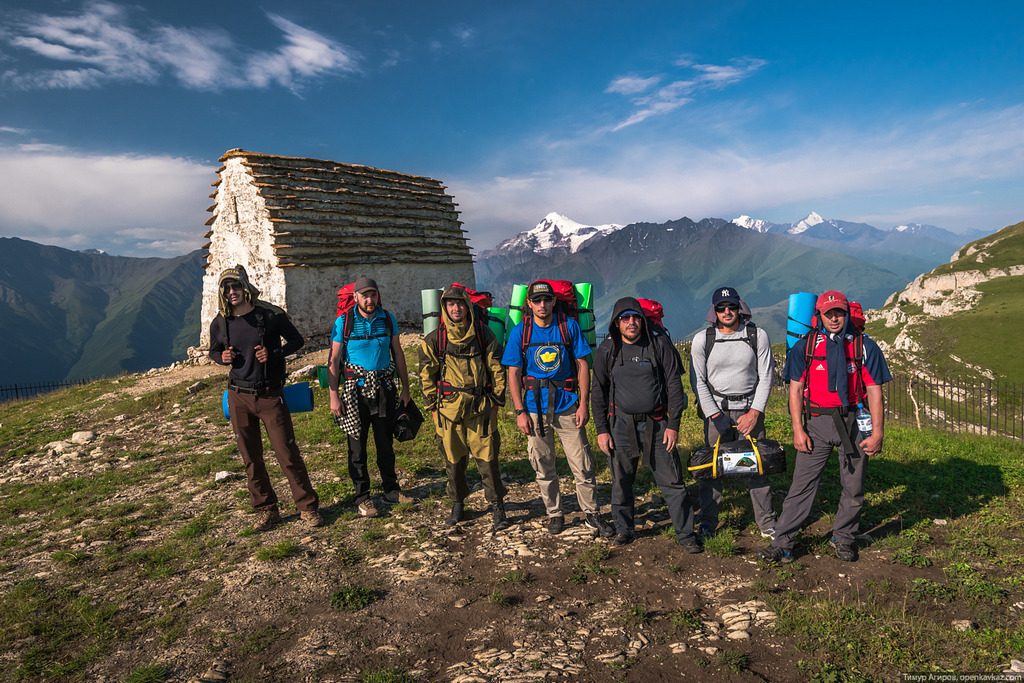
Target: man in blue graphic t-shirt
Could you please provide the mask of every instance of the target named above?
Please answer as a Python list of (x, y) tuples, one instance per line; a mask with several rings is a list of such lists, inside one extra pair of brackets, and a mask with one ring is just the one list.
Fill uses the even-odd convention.
[(554, 433), (558, 434), (575, 479), (578, 503), (585, 515), (584, 525), (607, 537), (615, 533), (600, 518), (597, 504), (593, 457), (586, 437), (585, 426), (589, 418), (588, 401), (579, 401), (579, 396), (588, 396), (590, 389), (589, 366), (586, 359), (591, 351), (576, 320), (554, 312), (555, 304), (554, 292), (549, 281), (537, 280), (528, 289), (528, 314), (511, 332), (502, 361), (509, 369), (510, 394), (516, 411), (518, 429), (528, 436), (528, 457), (535, 471), (540, 493), (548, 515), (548, 532), (558, 535), (565, 526), (555, 462)]

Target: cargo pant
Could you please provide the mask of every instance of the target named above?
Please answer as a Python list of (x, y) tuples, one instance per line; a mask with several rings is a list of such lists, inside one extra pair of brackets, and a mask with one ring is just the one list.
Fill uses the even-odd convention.
[[(776, 516), (772, 506), (772, 494), (771, 483), (767, 476), (757, 475), (748, 478), (748, 485), (755, 521), (761, 531), (766, 532), (777, 525)], [(722, 496), (722, 479), (700, 479), (698, 485), (698, 492), (700, 507), (700, 530), (707, 535), (712, 534), (718, 525), (720, 504)], [(713, 446), (719, 436), (719, 432), (709, 418), (705, 418), (706, 443)], [(763, 413), (758, 418), (750, 435), (757, 439), (766, 437)], [(745, 414), (748, 410), (723, 410), (725, 414), (734, 421)], [(734, 428), (733, 433), (738, 439), (740, 434)]]
[[(684, 543), (693, 538), (694, 514), (692, 503), (686, 488), (680, 460), (677, 451), (668, 452), (665, 448), (663, 439), (667, 426), (667, 420), (635, 421), (635, 436), (637, 444), (644, 444), (647, 428), (654, 428), (652, 450), (647, 459), (652, 472), (665, 500), (678, 541)], [(616, 532), (620, 534), (632, 534), (634, 530), (635, 498), (633, 488), (641, 454), (633, 452), (629, 431), (631, 424), (629, 419), (614, 419), (610, 431), (614, 448), (609, 460), (609, 468), (612, 474), (611, 515)]]
[(833, 524), (833, 535), (838, 543), (852, 545), (858, 530), (863, 505), (865, 472), (868, 458), (854, 438), (856, 453), (847, 454), (841, 442), (841, 438), (831, 414), (808, 417), (806, 429), (812, 443), (811, 453), (797, 452), (792, 483), (776, 527), (776, 538), (771, 545), (786, 549), (793, 549), (797, 532), (811, 512), (821, 478), (834, 447), (838, 449), (840, 481), (842, 488), (838, 509)]
[(535, 433), (527, 438), (529, 460), (535, 471), (542, 501), (549, 516), (562, 516), (561, 502), (554, 444), (554, 434), (557, 433), (575, 480), (578, 504), (583, 512), (589, 514), (598, 512), (596, 501), (596, 481), (594, 473), (594, 460), (584, 429), (577, 428), (575, 422), (575, 406), (555, 415), (553, 423), (548, 425), (545, 414), (545, 437), (540, 437), (536, 433), (539, 416), (535, 413), (530, 413)]
[(253, 508), (259, 511), (277, 509), (278, 498), (272, 487), (264, 460), (261, 421), (265, 427), (277, 459), (288, 481), (292, 497), (299, 511), (317, 510), (318, 506), (318, 497), (312, 485), (303, 459), (296, 444), (292, 420), (280, 388), (261, 395), (240, 392), (229, 388), (228, 401), (230, 421), (246, 471), (248, 488)]
[(469, 458), (473, 458), (482, 481), (486, 500), (492, 503), (501, 502), (508, 491), (501, 479), (498, 462), (498, 454), (500, 450), (500, 436), (498, 432), (496, 411), (488, 411), (468, 418), (459, 423), (451, 422), (439, 414), (436, 429), (445, 456), (447, 479), (447, 495), (455, 501), (463, 501), (469, 494), (466, 472)]

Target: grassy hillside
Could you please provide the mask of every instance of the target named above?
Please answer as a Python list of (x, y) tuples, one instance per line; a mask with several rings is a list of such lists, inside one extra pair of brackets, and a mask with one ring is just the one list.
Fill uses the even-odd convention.
[(872, 335), (891, 344), (901, 332), (922, 347), (914, 352), (895, 354), (900, 363), (922, 367), (940, 376), (982, 377), (979, 367), (990, 371), (995, 378), (1024, 384), (1024, 361), (1021, 354), (1015, 352), (1024, 305), (1024, 275), (1009, 275), (1009, 268), (1024, 268), (1024, 223), (1018, 223), (967, 245), (957, 253), (958, 258), (922, 276), (925, 285), (936, 278), (953, 274), (979, 271), (993, 278), (974, 285), (960, 285), (963, 291), (974, 290), (977, 296), (950, 314), (936, 315), (931, 309), (963, 297), (962, 291), (947, 289), (936, 290), (926, 301), (909, 300), (903, 292), (881, 311), (896, 325), (876, 318), (867, 328)]
[[(126, 376), (0, 408), (0, 545), (3, 549), (0, 585), (0, 681), (179, 681), (198, 675), (219, 660), (234, 670), (231, 681), (448, 681), (459, 675), (504, 679), (542, 674), (549, 680), (682, 680), (860, 681), (890, 679), (893, 671), (1001, 671), (1024, 652), (1024, 446), (1018, 442), (887, 426), (885, 449), (869, 466), (862, 530), (870, 535), (856, 564), (839, 563), (826, 545), (838, 494), (838, 463), (829, 463), (812, 517), (799, 538), (797, 563), (770, 567), (751, 560), (764, 541), (755, 533), (748, 494), (741, 482), (726, 485), (719, 531), (700, 556), (685, 555), (676, 545), (648, 471), (636, 483), (640, 537), (630, 546), (615, 547), (579, 534), (577, 513), (570, 514), (570, 528), (557, 538), (546, 534), (523, 438), (508, 408), (500, 414), (502, 472), (508, 477), (511, 530), (492, 535), (474, 467), (470, 522), (447, 531), (443, 466), (428, 428), (397, 450), (401, 479), (416, 501), (386, 508), (379, 519), (360, 518), (354, 511), (344, 447), (325, 407), (325, 391), (316, 389), (317, 410), (295, 416), (297, 438), (320, 497), (327, 524), (316, 531), (300, 526), (277, 465), (269, 464), (287, 521), (269, 533), (253, 534), (244, 479), (214, 482), (215, 471), (243, 472), (229, 428), (220, 413), (223, 373), (194, 393), (185, 390), (194, 381), (168, 374), (163, 386), (144, 389), (141, 376)], [(748, 640), (725, 638), (723, 609), (753, 600), (765, 618), (748, 627)], [(788, 444), (791, 435), (781, 392), (774, 393), (767, 416), (768, 433)], [(50, 456), (45, 444), (83, 429), (96, 430), (94, 442)], [(684, 456), (700, 443), (700, 424), (691, 406), (684, 414), (680, 448)], [(608, 511), (609, 470), (598, 457), (599, 503)], [(574, 510), (567, 465), (558, 459), (566, 505)], [(776, 491), (786, 491), (790, 474), (773, 477)]]

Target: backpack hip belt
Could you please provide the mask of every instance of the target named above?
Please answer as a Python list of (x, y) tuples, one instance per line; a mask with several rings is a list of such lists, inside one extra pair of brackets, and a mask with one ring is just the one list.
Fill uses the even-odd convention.
[(264, 380), (256, 382), (252, 382), (240, 380), (229, 380), (229, 388), (239, 393), (254, 395), (258, 395), (261, 393), (265, 393), (279, 389), (285, 385), (285, 381)]
[[(561, 380), (531, 377), (524, 377), (524, 389), (533, 393), (537, 409), (538, 421), (538, 436), (545, 437), (544, 420), (543, 416), (546, 412), (549, 423), (554, 424), (555, 406), (557, 402), (552, 391), (556, 389), (563, 389), (573, 393), (577, 390), (577, 383), (574, 377)], [(548, 402), (545, 410), (541, 410), (541, 389), (548, 389)]]

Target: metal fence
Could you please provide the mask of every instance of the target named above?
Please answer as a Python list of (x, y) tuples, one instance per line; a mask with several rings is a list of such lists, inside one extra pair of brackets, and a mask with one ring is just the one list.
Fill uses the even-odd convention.
[(886, 418), (920, 428), (925, 426), (956, 432), (964, 432), (1020, 439), (1024, 438), (1024, 386), (1004, 381), (986, 380), (982, 382), (958, 379), (950, 380), (923, 377), (919, 375), (898, 373), (893, 381), (883, 386), (886, 403)]
[(16, 400), (24, 400), (40, 394), (60, 389), (83, 385), (88, 383), (93, 380), (78, 380), (67, 382), (27, 383), (0, 386), (0, 403)]

